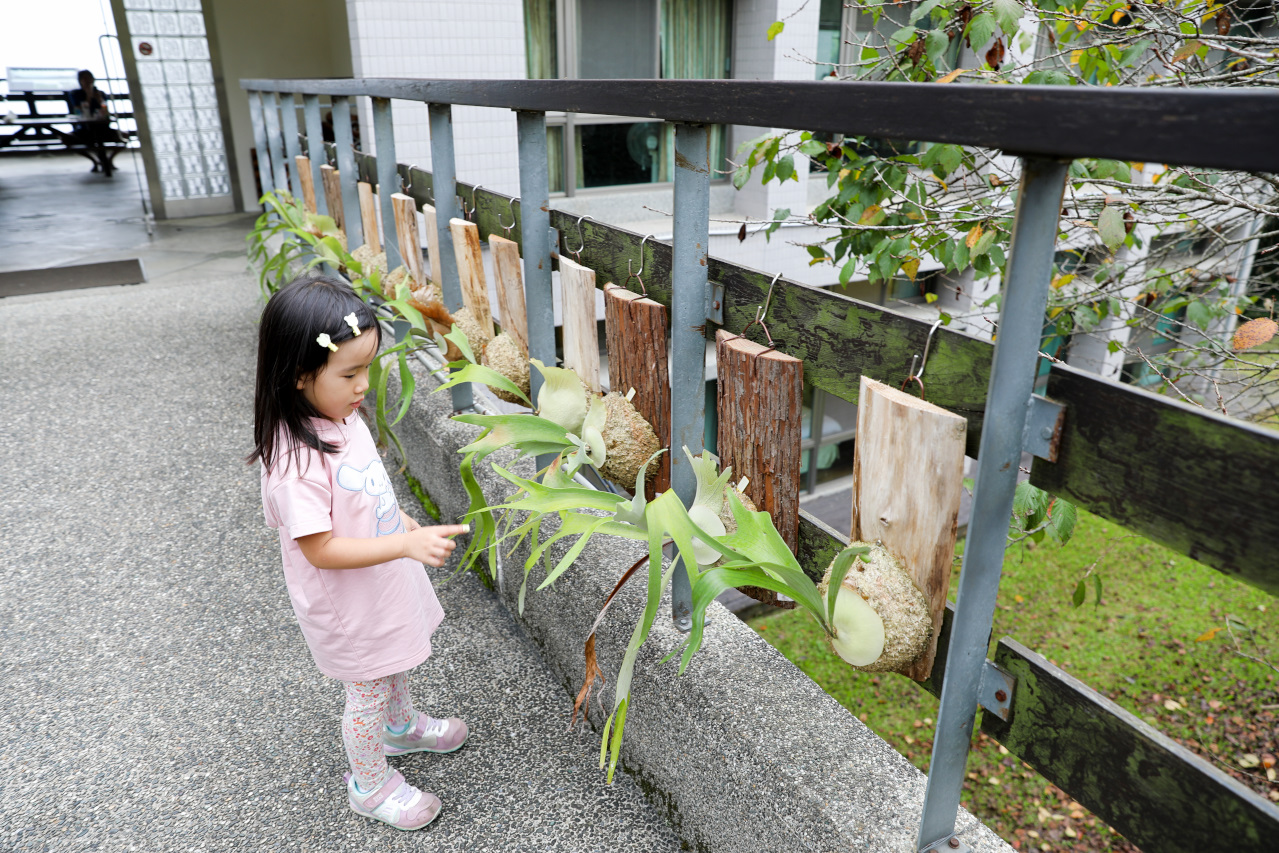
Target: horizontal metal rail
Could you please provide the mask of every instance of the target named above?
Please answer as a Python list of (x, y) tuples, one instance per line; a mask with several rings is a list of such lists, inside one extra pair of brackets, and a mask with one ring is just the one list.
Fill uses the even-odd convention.
[(323, 95), (360, 95), (434, 103), (542, 111), (561, 111), (650, 118), (669, 121), (787, 128), (988, 147), (1018, 154), (1068, 158), (1089, 157), (1261, 171), (1279, 170), (1279, 93), (1265, 91), (1162, 89), (1145, 88), (841, 82), (713, 80), (416, 80), (385, 78), (352, 79), (241, 80), (243, 89)]

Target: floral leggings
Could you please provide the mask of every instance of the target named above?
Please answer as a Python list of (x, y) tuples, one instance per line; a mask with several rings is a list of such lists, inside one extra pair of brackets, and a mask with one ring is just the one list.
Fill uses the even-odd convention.
[(344, 682), (346, 700), (342, 729), (344, 745), (354, 777), (362, 791), (370, 791), (381, 785), (390, 774), (382, 741), (384, 725), (399, 729), (409, 724), (415, 715), (408, 689), (408, 677), (406, 671), (371, 681)]

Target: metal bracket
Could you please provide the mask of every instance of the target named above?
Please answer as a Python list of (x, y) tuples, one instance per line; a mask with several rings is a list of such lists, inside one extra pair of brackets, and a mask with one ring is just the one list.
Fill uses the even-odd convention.
[(990, 660), (986, 660), (983, 668), (978, 696), (979, 705), (984, 709), (995, 714), (1007, 723), (1010, 719), (1012, 712), (1011, 703), (1016, 681), (1016, 677)]
[(920, 850), (919, 853), (971, 853), (972, 849), (954, 834), (928, 845)]
[(705, 316), (707, 320), (718, 325), (724, 325), (724, 307), (725, 285), (708, 280), (705, 303)]
[(1062, 427), (1064, 422), (1065, 406), (1039, 395), (1033, 395), (1023, 434), (1023, 449), (1034, 456), (1052, 462), (1057, 462)]

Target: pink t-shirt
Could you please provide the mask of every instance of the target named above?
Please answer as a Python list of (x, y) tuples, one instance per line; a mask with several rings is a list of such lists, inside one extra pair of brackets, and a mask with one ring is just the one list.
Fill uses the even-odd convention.
[(340, 424), (313, 418), (320, 439), (340, 447), (335, 455), (302, 447), (300, 473), (290, 454), (280, 456), (271, 470), (262, 472), (262, 500), (268, 525), (279, 530), (285, 581), (303, 636), (322, 674), (345, 681), (369, 680), (405, 671), (423, 662), (431, 653), (430, 638), (444, 614), (421, 562), (406, 558), (360, 569), (322, 570), (308, 563), (295, 538), (329, 530), (334, 537), (369, 538), (403, 532), (398, 505), (370, 432), (357, 412)]

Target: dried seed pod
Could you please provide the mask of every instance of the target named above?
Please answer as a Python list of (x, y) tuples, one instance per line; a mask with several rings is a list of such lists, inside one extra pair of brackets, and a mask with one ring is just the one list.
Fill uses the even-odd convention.
[[(661, 447), (652, 427), (624, 396), (613, 392), (603, 396), (607, 414), (602, 432), (606, 451), (605, 461), (599, 469), (602, 476), (627, 488), (634, 488), (641, 466)], [(655, 477), (658, 466), (652, 465), (646, 472), (646, 480)]]
[[(516, 385), (527, 397), (530, 393), (530, 368), (528, 358), (514, 338), (504, 332), (494, 337), (486, 347), (480, 362), (496, 371)], [(495, 387), (491, 389), (498, 398), (507, 402), (524, 405), (524, 401), (507, 391)]]
[[(911, 663), (927, 648), (931, 637), (932, 623), (926, 598), (916, 586), (899, 559), (881, 545), (854, 541), (851, 545), (869, 545), (870, 552), (850, 566), (836, 602), (834, 650), (847, 662), (864, 671), (878, 672), (899, 671)], [(818, 590), (825, 601), (831, 575), (829, 567)], [(876, 640), (882, 645), (880, 651), (875, 652)], [(871, 614), (862, 606), (868, 604)]]

